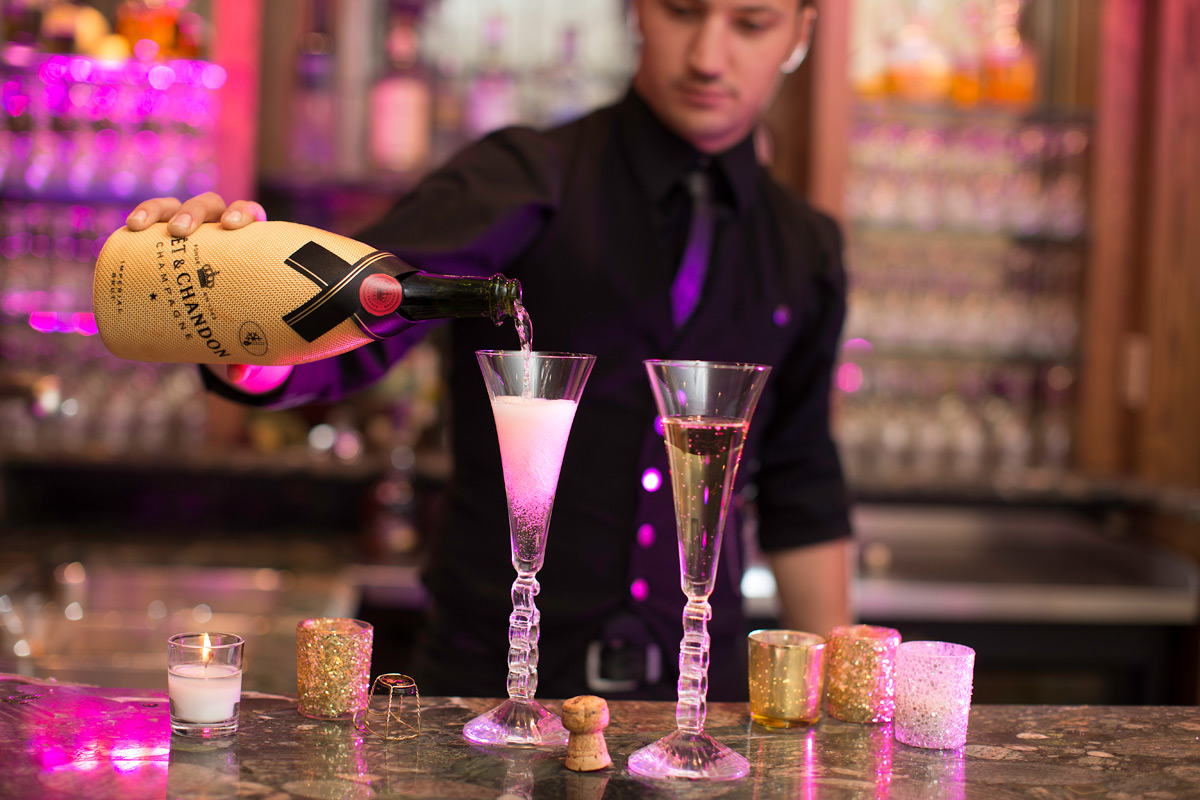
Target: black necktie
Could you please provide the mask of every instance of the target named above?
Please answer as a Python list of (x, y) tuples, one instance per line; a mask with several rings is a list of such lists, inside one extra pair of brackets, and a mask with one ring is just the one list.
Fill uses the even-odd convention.
[(687, 240), (679, 268), (671, 288), (672, 320), (676, 329), (682, 328), (698, 303), (703, 289), (712, 242), (713, 222), (713, 210), (710, 181), (707, 172), (701, 168), (688, 174), (685, 181), (691, 200), (692, 211)]

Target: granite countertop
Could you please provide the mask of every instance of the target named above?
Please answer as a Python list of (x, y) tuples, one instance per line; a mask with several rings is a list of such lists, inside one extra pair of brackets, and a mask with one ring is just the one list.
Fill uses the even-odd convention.
[[(614, 765), (598, 773), (573, 773), (561, 766), (565, 750), (487, 749), (464, 741), (461, 726), (496, 703), (486, 699), (423, 698), (421, 735), (407, 741), (386, 742), (345, 723), (319, 722), (298, 716), (292, 697), (244, 694), (238, 735), (218, 741), (171, 736), (165, 695), (151, 691), (72, 686), (0, 674), (0, 797), (24, 800), (178, 798), (500, 798), (747, 798), (774, 797), (931, 799), (984, 798), (1105, 798), (1109, 800), (1169, 800), (1200, 796), (1200, 707), (1153, 707), (978, 706), (972, 709), (967, 745), (960, 751), (926, 751), (893, 741), (889, 725), (850, 725), (827, 717), (811, 729), (769, 730), (750, 722), (745, 704), (710, 704), (706, 731), (751, 760), (749, 776), (729, 783), (647, 781), (632, 776), (625, 767), (629, 754), (674, 728), (673, 703), (613, 702), (606, 737)], [(548, 699), (544, 704), (557, 711), (560, 703)]]

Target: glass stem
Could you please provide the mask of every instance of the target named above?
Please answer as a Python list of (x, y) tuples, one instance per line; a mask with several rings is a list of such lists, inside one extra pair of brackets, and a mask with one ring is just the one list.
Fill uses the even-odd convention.
[(532, 700), (536, 692), (539, 630), (540, 613), (535, 606), (534, 599), (540, 588), (533, 572), (519, 572), (511, 590), (513, 609), (509, 619), (508, 694), (510, 699)]
[(689, 598), (683, 613), (683, 625), (684, 635), (680, 646), (676, 717), (678, 730), (697, 734), (702, 732), (706, 715), (706, 699), (710, 650), (710, 639), (707, 629), (707, 623), (712, 614), (711, 607), (707, 599)]

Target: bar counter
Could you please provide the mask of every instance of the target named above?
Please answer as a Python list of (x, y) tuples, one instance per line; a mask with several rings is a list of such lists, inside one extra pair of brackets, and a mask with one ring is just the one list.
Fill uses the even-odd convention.
[[(641, 780), (624, 768), (630, 753), (674, 728), (673, 703), (623, 701), (609, 704), (612, 720), (605, 734), (614, 765), (597, 773), (572, 773), (562, 766), (565, 750), (487, 749), (465, 742), (460, 732), (467, 721), (496, 703), (489, 699), (422, 698), (422, 734), (407, 741), (389, 742), (361, 732), (349, 723), (319, 722), (298, 715), (293, 697), (243, 694), (238, 735), (215, 741), (171, 736), (164, 693), (58, 684), (0, 674), (0, 797), (26, 800), (178, 798), (501, 798), (752, 798), (775, 797), (804, 798), (1106, 798), (1120, 800), (1200, 797), (1200, 707), (978, 706), (972, 709), (967, 745), (960, 751), (921, 750), (893, 741), (890, 726), (847, 724), (827, 717), (811, 729), (771, 730), (751, 723), (745, 704), (710, 704), (706, 730), (751, 760), (749, 776), (730, 783)], [(561, 703), (544, 701), (557, 712)]]

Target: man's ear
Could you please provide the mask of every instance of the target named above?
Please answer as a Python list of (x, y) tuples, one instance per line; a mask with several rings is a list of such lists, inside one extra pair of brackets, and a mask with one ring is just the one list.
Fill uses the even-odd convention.
[(790, 56), (780, 67), (780, 71), (786, 74), (794, 72), (801, 64), (807, 55), (811, 44), (815, 22), (817, 17), (817, 8), (807, 4), (801, 11), (801, 15), (797, 25), (797, 33), (796, 42)]

